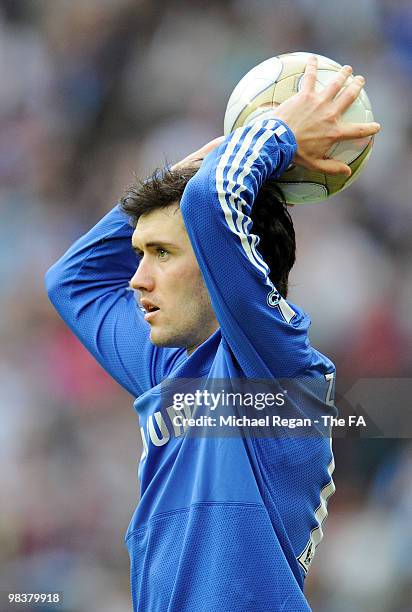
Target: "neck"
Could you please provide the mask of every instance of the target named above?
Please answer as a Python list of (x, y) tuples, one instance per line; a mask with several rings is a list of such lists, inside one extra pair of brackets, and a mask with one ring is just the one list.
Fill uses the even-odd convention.
[(186, 348), (188, 356), (189, 356), (200, 346), (213, 335), (218, 328), (218, 324), (216, 324), (216, 326), (210, 332), (202, 341), (197, 343), (192, 346)]

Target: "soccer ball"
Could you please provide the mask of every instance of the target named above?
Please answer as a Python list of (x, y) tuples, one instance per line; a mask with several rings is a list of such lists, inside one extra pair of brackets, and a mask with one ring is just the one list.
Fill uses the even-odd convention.
[[(224, 134), (227, 135), (237, 128), (253, 122), (264, 112), (274, 104), (280, 104), (300, 90), (307, 60), (312, 54), (301, 52), (280, 55), (268, 59), (255, 67), (246, 74), (235, 87), (228, 101), (224, 121)], [(342, 175), (333, 176), (311, 171), (299, 166), (292, 164), (277, 180), (287, 203), (294, 204), (322, 201), (348, 187), (357, 178), (369, 159), (373, 144), (373, 136), (360, 139), (338, 143), (328, 152), (328, 157), (342, 161), (350, 166), (352, 174), (349, 178)], [(358, 97), (341, 117), (343, 121), (360, 123), (374, 121), (370, 102), (363, 88)], [(318, 64), (316, 91), (322, 90), (341, 67), (337, 62), (317, 54)], [(349, 77), (345, 85), (349, 84), (353, 77)]]

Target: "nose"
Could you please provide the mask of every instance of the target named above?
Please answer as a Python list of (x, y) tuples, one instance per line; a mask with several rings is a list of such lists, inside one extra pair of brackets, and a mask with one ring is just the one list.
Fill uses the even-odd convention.
[(154, 279), (147, 261), (145, 261), (143, 257), (140, 261), (135, 273), (131, 279), (130, 284), (132, 288), (141, 291), (152, 291), (154, 288)]

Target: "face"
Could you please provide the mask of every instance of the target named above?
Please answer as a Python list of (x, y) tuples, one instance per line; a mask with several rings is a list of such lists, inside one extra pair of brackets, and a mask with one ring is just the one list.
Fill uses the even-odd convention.
[(131, 286), (140, 292), (140, 301), (146, 311), (145, 317), (151, 328), (150, 339), (155, 345), (169, 347), (184, 347), (190, 353), (213, 333), (218, 326), (204, 282), (184, 224), (178, 203), (144, 214), (139, 219), (132, 237), (132, 246), (141, 259), (136, 272), (131, 280)]

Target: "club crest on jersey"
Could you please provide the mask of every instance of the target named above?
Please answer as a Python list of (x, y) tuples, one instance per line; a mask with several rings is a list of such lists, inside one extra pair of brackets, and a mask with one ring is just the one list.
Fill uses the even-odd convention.
[(281, 299), (281, 295), (275, 288), (268, 293), (267, 298), (267, 302), (269, 306), (273, 308), (279, 305)]

